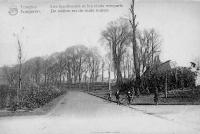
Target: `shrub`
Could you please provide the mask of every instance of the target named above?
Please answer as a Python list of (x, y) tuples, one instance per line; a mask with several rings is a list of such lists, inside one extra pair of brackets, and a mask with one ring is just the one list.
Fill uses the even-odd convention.
[(6, 98), (8, 93), (7, 90), (9, 89), (8, 86), (4, 85), (0, 85), (0, 108), (2, 108), (6, 106)]
[(8, 107), (11, 106), (15, 105), (16, 101), (16, 98), (17, 90), (13, 88), (11, 88), (7, 85), (1, 85), (0, 88), (0, 108), (4, 108), (8, 106)]
[(177, 67), (179, 68), (174, 68), (170, 70), (165, 71), (153, 72), (150, 73), (149, 76), (144, 76), (141, 78), (142, 82), (142, 92), (146, 90), (148, 88), (152, 94), (157, 86), (159, 92), (164, 91), (166, 80), (166, 76), (167, 78), (167, 84), (168, 90), (171, 90), (179, 88), (184, 88), (193, 87), (195, 86), (196, 74), (189, 69), (190, 68), (182, 67)]
[(62, 91), (54, 86), (42, 86), (38, 88), (34, 87), (30, 87), (29, 91), (25, 90), (22, 96), (22, 100), (21, 103), (22, 107), (31, 108), (37, 108), (44, 105), (52, 100), (65, 92), (63, 89)]
[(16, 96), (17, 98), (17, 88), (11, 88), (5, 85), (1, 86), (0, 87), (0, 108), (4, 108), (8, 105), (12, 110), (15, 110), (19, 108), (27, 108), (32, 109), (37, 108), (44, 105), (65, 92), (65, 90), (58, 89), (57, 87), (53, 86), (37, 86), (26, 87), (28, 88), (23, 87), (23, 90), (19, 91), (19, 105), (17, 105)]

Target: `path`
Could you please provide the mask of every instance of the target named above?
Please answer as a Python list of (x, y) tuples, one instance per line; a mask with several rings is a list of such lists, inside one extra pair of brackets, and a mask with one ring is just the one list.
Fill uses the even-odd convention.
[(191, 133), (192, 134), (196, 134), (200, 133), (199, 130), (185, 125), (162, 118), (153, 115), (147, 114), (141, 110), (135, 109), (136, 110), (123, 106), (119, 106), (113, 103), (107, 102), (101, 99), (87, 94), (82, 92), (74, 91), (70, 91), (51, 112), (46, 115), (42, 116), (31, 116), (9, 117), (4, 117), (0, 118), (0, 134), (91, 134), (102, 133), (100, 134), (108, 133), (112, 134), (116, 133), (125, 134), (132, 134), (130, 133), (139, 134), (143, 134), (147, 133), (158, 134), (164, 133), (165, 134), (174, 134), (178, 133), (185, 134)]

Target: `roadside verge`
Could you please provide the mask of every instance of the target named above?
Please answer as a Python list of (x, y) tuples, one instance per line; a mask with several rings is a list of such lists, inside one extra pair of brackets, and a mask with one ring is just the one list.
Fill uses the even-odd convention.
[(53, 109), (56, 107), (56, 106), (62, 99), (67, 93), (63, 94), (57, 97), (45, 105), (39, 108), (37, 108), (33, 110), (18, 110), (14, 112), (6, 110), (7, 109), (1, 110), (0, 111), (0, 117), (15, 116), (25, 116), (40, 115), (44, 115), (48, 113)]

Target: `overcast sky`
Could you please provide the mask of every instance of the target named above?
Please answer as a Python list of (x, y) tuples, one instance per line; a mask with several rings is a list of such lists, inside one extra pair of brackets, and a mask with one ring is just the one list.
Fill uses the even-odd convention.
[[(78, 44), (83, 44), (87, 46), (100, 46), (101, 42), (99, 40), (101, 31), (106, 28), (107, 23), (120, 17), (128, 17), (129, 15), (128, 11), (130, 0), (65, 0), (68, 2), (60, 2), (63, 4), (86, 4), (84, 3), (93, 4), (107, 3), (116, 4), (122, 4), (123, 8), (112, 8), (109, 12), (103, 13), (75, 13), (51, 14), (49, 8), (51, 3), (46, 0), (43, 2), (34, 2), (33, 5), (36, 5), (41, 10), (41, 14), (31, 14), (27, 15), (23, 14), (18, 14), (14, 16), (10, 16), (8, 13), (9, 7), (17, 6), (19, 10), (21, 5), (30, 5), (31, 2), (22, 2), (20, 3), (6, 2), (6, 0), (0, 0), (0, 66), (16, 64), (17, 62), (17, 43), (16, 38), (12, 33), (18, 33), (22, 43), (23, 43), (23, 48), (24, 56), (26, 60), (32, 57), (49, 55), (55, 52), (64, 51), (67, 47)], [(136, 1), (135, 7), (140, 29), (147, 28), (155, 28), (162, 37), (163, 41), (162, 45), (161, 59), (162, 61), (169, 60), (175, 60), (179, 66), (189, 66), (189, 62), (193, 60), (196, 57), (200, 57), (200, 2), (194, 1), (166, 1), (164, 2), (144, 0)], [(23, 33), (19, 33), (23, 26), (24, 28)]]

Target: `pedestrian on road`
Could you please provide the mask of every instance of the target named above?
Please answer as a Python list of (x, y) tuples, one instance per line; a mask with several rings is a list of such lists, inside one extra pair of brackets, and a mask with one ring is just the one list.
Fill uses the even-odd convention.
[(154, 96), (154, 102), (157, 106), (158, 104), (158, 99), (159, 95), (158, 91), (159, 87), (159, 79), (156, 74), (153, 74), (153, 80), (152, 78), (153, 82)]
[(157, 106), (158, 104), (158, 89), (159, 88), (155, 87), (154, 96), (154, 101)]
[(111, 101), (111, 94), (109, 93), (107, 93), (107, 97), (108, 101)]
[(132, 95), (131, 96), (131, 92), (130, 89), (127, 93), (128, 105), (132, 104), (131, 103), (131, 99)]
[(119, 94), (119, 90), (117, 90), (117, 92), (115, 94), (116, 100), (118, 105), (120, 105), (120, 100), (119, 102), (120, 97)]

